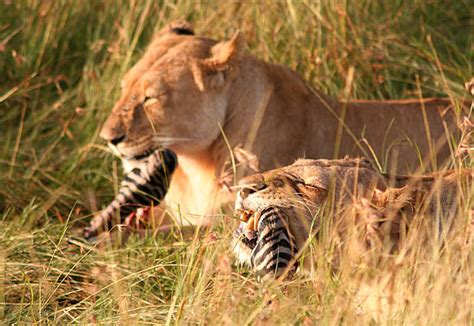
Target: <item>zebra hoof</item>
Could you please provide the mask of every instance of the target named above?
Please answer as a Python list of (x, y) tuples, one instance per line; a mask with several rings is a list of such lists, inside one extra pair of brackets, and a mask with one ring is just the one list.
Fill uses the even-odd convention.
[(83, 231), (83, 235), (86, 240), (92, 243), (96, 242), (98, 233), (97, 230), (90, 227), (85, 227)]

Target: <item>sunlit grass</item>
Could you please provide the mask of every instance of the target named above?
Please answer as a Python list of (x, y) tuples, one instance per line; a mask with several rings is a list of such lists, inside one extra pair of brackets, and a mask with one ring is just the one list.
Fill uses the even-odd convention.
[[(88, 246), (68, 243), (68, 238), (113, 196), (119, 166), (98, 138), (98, 130), (116, 99), (120, 77), (141, 54), (154, 32), (172, 19), (185, 18), (193, 22), (198, 32), (221, 40), (240, 28), (246, 38), (249, 51), (264, 60), (281, 63), (299, 71), (310, 84), (335, 97), (343, 97), (348, 73), (354, 69), (351, 98), (380, 99), (439, 96), (467, 97), (462, 85), (473, 75), (472, 6), (468, 1), (287, 1), (231, 2), (197, 1), (14, 1), (0, 0), (0, 267), (0, 315), (6, 323), (54, 322), (107, 323), (127, 322), (188, 323), (323, 323), (469, 324), (473, 322), (473, 243), (465, 241), (467, 229), (462, 229), (442, 248), (432, 243), (405, 256), (391, 257), (388, 263), (377, 266), (354, 266), (343, 260), (340, 269), (334, 271), (331, 261), (331, 239), (322, 237), (311, 245), (317, 257), (315, 274), (310, 278), (301, 274), (284, 286), (259, 284), (245, 269), (233, 265), (230, 244), (233, 223), (231, 217), (223, 217), (214, 229), (184, 236), (177, 230), (156, 236), (132, 236), (124, 246), (115, 245), (104, 251)], [(466, 198), (459, 214), (467, 226), (471, 218), (472, 198)], [(470, 167), (469, 161), (456, 164)]]

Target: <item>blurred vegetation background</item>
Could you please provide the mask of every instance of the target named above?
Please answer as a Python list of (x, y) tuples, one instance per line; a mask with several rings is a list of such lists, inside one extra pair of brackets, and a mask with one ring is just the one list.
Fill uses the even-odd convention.
[[(65, 239), (72, 229), (85, 223), (95, 211), (112, 198), (117, 181), (117, 163), (98, 138), (98, 131), (118, 95), (120, 78), (141, 55), (154, 32), (173, 19), (183, 18), (193, 23), (197, 33), (219, 39), (229, 37), (237, 28), (245, 34), (249, 52), (264, 60), (284, 64), (300, 72), (310, 84), (335, 97), (342, 95), (348, 71), (353, 66), (355, 70), (352, 99), (397, 99), (418, 97), (417, 79), (421, 87), (423, 97), (438, 96), (465, 97), (464, 83), (473, 75), (473, 3), (467, 0), (319, 1), (170, 1), (111, 1), (28, 1), (0, 0), (0, 211), (2, 215), (0, 231), (0, 275), (5, 285), (0, 292), (0, 314), (7, 322), (113, 322), (131, 320), (167, 322), (203, 322), (223, 317), (228, 309), (229, 322), (255, 321), (269, 308), (257, 297), (269, 297), (254, 281), (243, 281), (229, 270), (228, 244), (230, 231), (224, 228), (206, 250), (198, 240), (184, 241), (179, 232), (160, 237), (133, 238), (124, 246), (105, 252), (69, 246)], [(344, 294), (329, 276), (332, 287), (327, 297), (316, 299), (308, 292), (303, 303), (296, 287), (288, 291), (289, 298), (279, 304), (285, 308), (271, 312), (278, 322), (314, 320), (316, 310), (321, 321), (347, 321), (357, 314), (338, 306)], [(466, 320), (466, 306), (438, 311), (434, 305), (441, 302), (441, 296), (425, 303), (427, 308), (398, 311), (404, 322), (425, 318), (425, 322)], [(205, 275), (209, 264), (232, 279), (218, 294)], [(230, 306), (209, 302), (210, 298), (223, 298)], [(461, 289), (447, 284), (446, 293), (453, 295)], [(271, 295), (284, 296), (279, 289)], [(362, 322), (376, 320), (365, 316)]]

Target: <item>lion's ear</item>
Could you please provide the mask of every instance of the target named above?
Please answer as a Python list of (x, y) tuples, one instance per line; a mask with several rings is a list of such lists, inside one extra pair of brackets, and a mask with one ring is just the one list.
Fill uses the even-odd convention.
[(226, 82), (234, 78), (237, 74), (237, 68), (234, 61), (239, 57), (244, 47), (244, 39), (240, 32), (236, 32), (230, 40), (218, 43), (211, 48), (211, 55), (209, 58), (192, 61), (192, 70), (195, 81), (200, 90), (203, 91), (206, 89), (218, 88), (224, 86)]
[(188, 22), (184, 20), (175, 20), (177, 21), (172, 21), (159, 31), (156, 37), (158, 38), (169, 34), (182, 35), (194, 35), (194, 30), (191, 24)]

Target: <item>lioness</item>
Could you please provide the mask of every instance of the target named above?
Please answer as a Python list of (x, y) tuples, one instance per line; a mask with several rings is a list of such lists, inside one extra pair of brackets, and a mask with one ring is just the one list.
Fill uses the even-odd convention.
[(363, 101), (343, 103), (310, 88), (298, 74), (283, 66), (264, 62), (244, 52), (243, 37), (239, 33), (227, 41), (219, 42), (206, 37), (196, 36), (188, 22), (173, 22), (158, 33), (140, 60), (123, 77), (120, 97), (102, 128), (100, 136), (108, 142), (113, 151), (123, 159), (126, 172), (131, 169), (135, 160), (147, 155), (160, 146), (170, 149), (177, 153), (180, 164), (173, 178), (167, 198), (183, 214), (190, 223), (200, 223), (203, 214), (210, 214), (223, 197), (217, 196), (218, 180), (224, 166), (231, 156), (231, 149), (239, 145), (257, 157), (261, 171), (291, 163), (298, 157), (331, 158), (336, 156), (364, 154), (378, 159), (399, 170), (406, 170), (419, 166), (419, 158), (433, 160), (440, 164), (450, 155), (447, 135), (455, 139), (452, 101), (441, 99), (410, 100), (393, 102)]
[[(400, 240), (410, 231), (420, 243), (423, 232), (429, 234), (430, 240), (442, 235), (444, 240), (456, 221), (458, 225), (467, 221), (455, 220), (459, 207), (468, 206), (470, 196), (459, 196), (471, 191), (472, 170), (447, 171), (419, 176), (391, 176), (380, 174), (367, 160), (346, 158), (337, 160), (316, 160), (302, 159), (289, 166), (245, 177), (240, 180), (235, 209), (240, 216), (241, 223), (235, 234), (233, 250), (241, 262), (249, 265), (257, 274), (264, 278), (277, 277), (293, 270), (296, 265), (296, 258), (305, 248), (312, 235), (317, 237), (325, 225), (331, 239), (350, 252), (351, 259), (366, 256), (369, 250), (382, 250), (382, 243), (396, 247), (402, 244)], [(305, 267), (312, 268), (311, 257), (305, 261)], [(420, 232), (419, 224), (423, 224), (428, 231)]]

